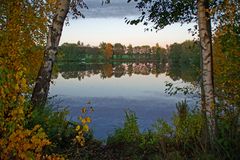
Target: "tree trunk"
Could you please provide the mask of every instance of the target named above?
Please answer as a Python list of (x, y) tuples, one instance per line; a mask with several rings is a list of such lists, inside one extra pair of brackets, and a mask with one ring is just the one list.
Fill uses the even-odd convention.
[(209, 129), (210, 133), (209, 134), (211, 139), (215, 134), (215, 130), (216, 126), (215, 119), (215, 103), (214, 96), (213, 75), (213, 66), (212, 47), (211, 30), (211, 26), (210, 17), (208, 13), (209, 6), (208, 1), (209, 0), (198, 0), (197, 4), (198, 10), (198, 18), (199, 32), (201, 48), (201, 52), (202, 58), (201, 56), (202, 62), (202, 85), (203, 87), (201, 91), (202, 91), (202, 97), (203, 95), (202, 104), (202, 108), (203, 112), (206, 116)]
[(40, 69), (38, 75), (35, 86), (33, 90), (31, 101), (33, 105), (33, 107), (45, 105), (47, 98), (49, 90), (50, 83), (53, 66), (58, 49), (58, 47), (63, 27), (67, 14), (69, 11), (70, 0), (60, 0), (57, 2), (57, 6), (56, 13), (52, 21), (52, 25), (50, 26), (49, 27), (48, 35), (46, 47), (44, 53), (44, 60)]

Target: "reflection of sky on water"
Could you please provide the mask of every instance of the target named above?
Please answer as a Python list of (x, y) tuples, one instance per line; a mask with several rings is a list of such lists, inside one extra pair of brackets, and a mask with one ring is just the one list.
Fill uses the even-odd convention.
[(124, 112), (128, 109), (132, 110), (136, 113), (140, 127), (143, 130), (151, 127), (151, 126), (157, 119), (162, 118), (169, 121), (175, 110), (175, 104), (185, 97), (179, 95), (171, 96), (165, 93), (165, 81), (175, 83), (181, 86), (187, 85), (178, 81), (173, 82), (173, 80), (164, 74), (160, 74), (157, 78), (155, 75), (136, 75), (134, 74), (130, 77), (126, 75), (119, 78), (111, 77), (112, 78), (101, 79), (99, 74), (97, 75), (91, 75), (91, 77), (86, 76), (80, 82), (77, 78), (71, 79), (65, 79), (59, 74), (58, 78), (54, 82), (50, 89), (50, 96), (58, 95), (57, 99), (59, 99), (63, 102), (59, 105), (69, 106), (70, 116), (74, 121), (79, 114), (80, 116), (80, 108), (85, 105), (87, 101), (91, 100), (91, 105), (94, 107), (95, 111), (91, 116), (93, 120), (91, 127), (93, 128), (95, 136), (99, 138), (106, 138), (107, 135), (113, 132), (115, 128), (123, 125), (124, 119)]
[(118, 97), (133, 98), (140, 97), (165, 96), (169, 96), (164, 92), (165, 88), (165, 82), (177, 83), (181, 86), (181, 81), (173, 82), (170, 77), (165, 76), (165, 74), (161, 74), (156, 79), (155, 75), (133, 75), (130, 77), (126, 75), (119, 78), (111, 77), (112, 78), (101, 79), (99, 75), (91, 75), (91, 77), (86, 76), (82, 79), (80, 81), (76, 78), (72, 79), (65, 79), (59, 74), (58, 78), (54, 81), (54, 85), (51, 86), (50, 93), (52, 95), (76, 96), (85, 97)]

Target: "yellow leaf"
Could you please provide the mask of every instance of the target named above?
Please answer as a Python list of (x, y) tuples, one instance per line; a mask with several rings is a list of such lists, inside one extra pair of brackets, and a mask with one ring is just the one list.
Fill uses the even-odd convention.
[(87, 123), (91, 123), (91, 118), (90, 117), (86, 117), (85, 119)]
[(80, 130), (80, 126), (78, 124), (75, 130), (77, 131)]
[(86, 108), (84, 106), (81, 110), (82, 113), (86, 113)]
[(89, 130), (89, 129), (88, 125), (84, 125), (83, 127), (83, 131), (86, 132), (90, 131)]

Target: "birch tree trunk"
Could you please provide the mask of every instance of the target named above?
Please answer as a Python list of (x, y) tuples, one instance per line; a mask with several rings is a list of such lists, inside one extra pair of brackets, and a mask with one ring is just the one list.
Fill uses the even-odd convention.
[(38, 106), (45, 105), (47, 98), (49, 90), (50, 83), (53, 66), (58, 49), (58, 47), (63, 28), (64, 22), (69, 11), (70, 4), (70, 0), (58, 0), (56, 12), (52, 21), (52, 23), (50, 27), (49, 28), (47, 42), (46, 47), (44, 53), (44, 60), (40, 69), (38, 75), (35, 86), (33, 90), (31, 101), (34, 107)]
[(209, 6), (208, 5), (208, 0), (199, 0), (197, 1), (198, 13), (198, 20), (199, 32), (201, 48), (202, 70), (202, 85), (203, 87), (201, 91), (202, 91), (202, 97), (203, 95), (202, 104), (202, 109), (207, 119), (207, 124), (210, 132), (209, 134), (211, 139), (215, 134), (216, 123), (215, 122), (215, 103), (214, 96), (213, 75), (213, 64), (212, 49), (211, 28), (210, 17), (208, 13)]

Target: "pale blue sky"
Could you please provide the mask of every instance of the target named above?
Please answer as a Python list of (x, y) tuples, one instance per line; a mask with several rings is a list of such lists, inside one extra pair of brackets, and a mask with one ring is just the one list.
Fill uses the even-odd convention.
[(125, 0), (112, 0), (111, 3), (103, 6), (101, 4), (101, 0), (85, 0), (89, 8), (88, 10), (81, 10), (86, 17), (85, 19), (70, 20), (70, 26), (64, 26), (64, 27), (60, 43), (61, 44), (65, 42), (74, 43), (80, 41), (85, 44), (89, 44), (92, 46), (98, 46), (102, 42), (109, 42), (113, 44), (119, 42), (125, 45), (132, 44), (133, 46), (140, 45), (150, 45), (152, 46), (158, 43), (163, 47), (178, 41), (180, 43), (186, 40), (193, 39), (192, 35), (188, 31), (188, 29), (193, 27), (193, 24), (184, 25), (176, 24), (167, 27), (157, 32), (153, 31), (144, 31), (145, 26), (141, 25), (126, 25), (124, 18), (126, 17), (130, 19), (139, 15), (140, 14), (135, 7), (135, 4), (127, 4)]

